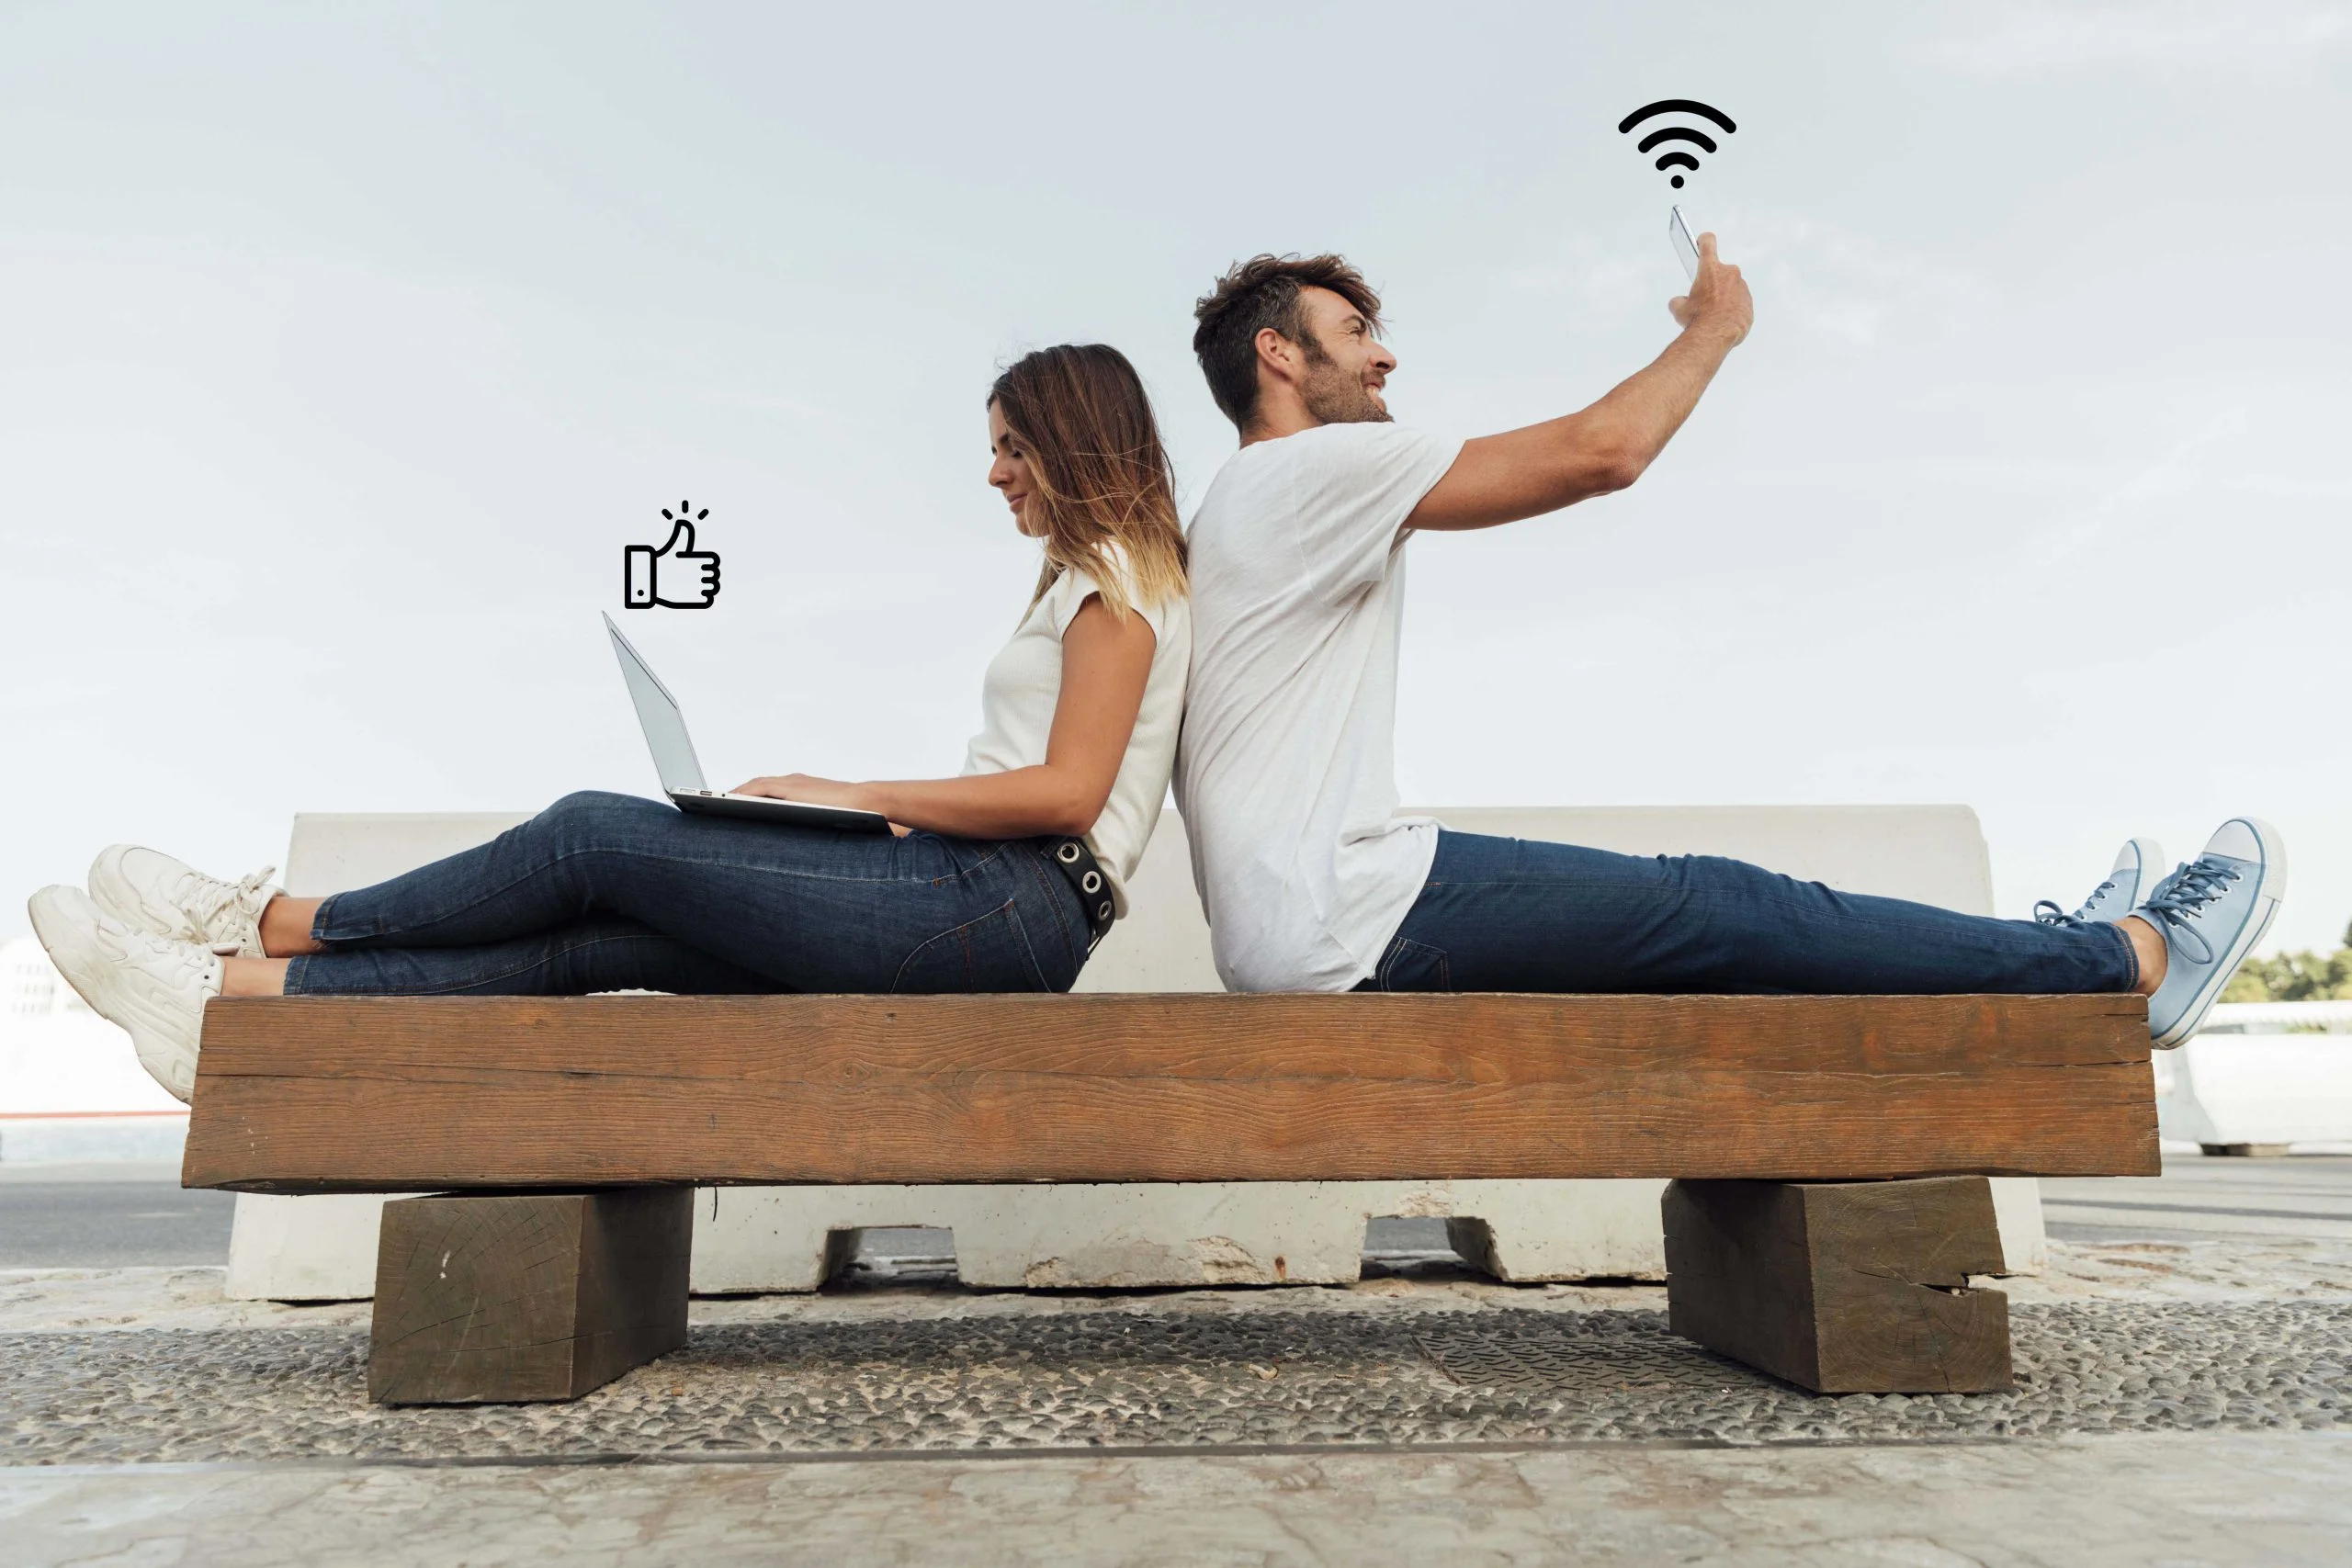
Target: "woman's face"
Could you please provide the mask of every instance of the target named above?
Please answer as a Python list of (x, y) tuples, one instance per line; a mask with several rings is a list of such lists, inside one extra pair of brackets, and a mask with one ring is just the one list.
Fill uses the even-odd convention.
[(1025, 508), (1035, 488), (1028, 456), (1007, 427), (999, 405), (992, 400), (987, 407), (992, 461), (989, 474), (989, 483), (1002, 492), (1021, 532), (1035, 536), (1038, 531), (1030, 525)]

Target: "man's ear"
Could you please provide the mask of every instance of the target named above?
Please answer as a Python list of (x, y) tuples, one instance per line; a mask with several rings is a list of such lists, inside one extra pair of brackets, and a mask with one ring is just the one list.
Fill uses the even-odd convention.
[(1272, 374), (1284, 382), (1295, 382), (1299, 378), (1303, 357), (1297, 346), (1273, 327), (1261, 327), (1253, 341), (1258, 364), (1261, 370)]

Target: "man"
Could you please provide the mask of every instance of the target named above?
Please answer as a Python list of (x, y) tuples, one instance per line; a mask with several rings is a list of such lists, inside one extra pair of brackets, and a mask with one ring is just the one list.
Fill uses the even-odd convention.
[(1464, 443), (1394, 426), (1383, 393), (1397, 359), (1380, 341), (1380, 298), (1340, 256), (1260, 257), (1234, 266), (1197, 305), (1194, 348), (1214, 396), (1242, 441), (1201, 502), (1190, 533), (1195, 647), (1176, 782), (1221, 977), (1247, 990), (1778, 991), (1860, 993), (2135, 991), (2147, 996), (2157, 1044), (2184, 1041), (2274, 918), (2286, 884), (2283, 845), (2274, 829), (2249, 818), (2224, 823), (2199, 859), (2157, 880), (2154, 845), (2133, 840), (2109, 879), (2071, 915), (2049, 905), (2035, 921), (1992, 920), (1894, 899), (1846, 895), (1719, 857), (1650, 858), (1444, 831), (1433, 820), (1398, 818), (1393, 767), (1395, 677), (1408, 547), (1415, 534), (1478, 530), (1547, 513), (1634, 484), (1680, 426), (1753, 320), (1748, 287), (1703, 234), (1698, 277), (1668, 308), (1682, 332), (1655, 361), (1578, 413)]

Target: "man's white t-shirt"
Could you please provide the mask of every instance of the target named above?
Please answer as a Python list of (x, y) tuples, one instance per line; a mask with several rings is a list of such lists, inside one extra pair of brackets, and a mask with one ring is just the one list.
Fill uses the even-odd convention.
[[(1127, 912), (1126, 886), (1159, 821), (1170, 780), (1184, 705), (1191, 641), (1190, 604), (1182, 595), (1136, 610), (1155, 633), (1156, 646), (1136, 719), (1109, 798), (1086, 840), (1112, 885), (1116, 914)], [(1052, 723), (1059, 702), (1063, 662), (1062, 637), (1098, 585), (1087, 572), (1074, 569), (1063, 570), (1024, 618), (1012, 638), (989, 665), (982, 688), (983, 728), (970, 742), (964, 774), (1002, 772), (1045, 763)], [(1114, 570), (1123, 565), (1114, 554), (1109, 564)]]
[(1229, 989), (1345, 991), (1370, 976), (1426, 880), (1438, 841), (1434, 819), (1395, 818), (1394, 718), (1398, 635), (1404, 595), (1403, 522), (1453, 465), (1463, 443), (1384, 423), (1331, 424), (1243, 447), (1218, 472), (1190, 525), (1193, 659), (1175, 783), (1219, 974)]

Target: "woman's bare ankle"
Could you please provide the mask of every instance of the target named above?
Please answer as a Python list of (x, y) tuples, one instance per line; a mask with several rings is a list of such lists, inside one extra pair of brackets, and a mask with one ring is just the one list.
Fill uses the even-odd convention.
[(225, 997), (272, 997), (284, 995), (288, 964), (285, 958), (256, 958), (232, 956), (224, 959), (221, 995)]
[(2118, 926), (2132, 942), (2138, 960), (2139, 980), (2132, 990), (2141, 996), (2153, 996), (2161, 986), (2167, 971), (2168, 948), (2164, 937), (2152, 923), (2141, 917), (2132, 914), (2119, 921)]
[(322, 898), (296, 898), (281, 893), (274, 897), (259, 917), (258, 929), (264, 953), (273, 959), (321, 952), (322, 946), (311, 937), (311, 931)]

